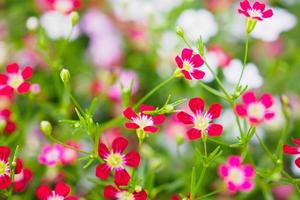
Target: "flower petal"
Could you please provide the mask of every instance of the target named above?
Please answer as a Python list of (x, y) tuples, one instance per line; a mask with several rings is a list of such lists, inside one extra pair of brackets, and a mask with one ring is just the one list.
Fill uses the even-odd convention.
[(140, 156), (138, 152), (134, 151), (130, 152), (125, 155), (125, 165), (135, 168), (137, 168), (139, 166), (140, 160)]
[(43, 184), (41, 185), (36, 189), (35, 193), (37, 197), (41, 200), (45, 200), (46, 199), (51, 195), (51, 191), (49, 187), (46, 185)]
[(219, 124), (211, 124), (207, 129), (207, 134), (212, 137), (216, 136), (220, 136), (221, 135), (223, 130), (223, 126)]
[(154, 124), (158, 125), (163, 123), (166, 118), (165, 115), (155, 115), (157, 116), (153, 116), (152, 119)]
[(98, 149), (98, 154), (102, 159), (106, 159), (107, 157), (110, 153), (110, 152), (105, 144), (100, 142), (99, 140)]
[(222, 110), (222, 106), (220, 104), (216, 103), (212, 104), (207, 112), (207, 114), (209, 114), (212, 120), (215, 119), (220, 116)]
[(128, 145), (128, 140), (122, 137), (119, 137), (115, 139), (112, 144), (112, 148), (114, 153), (123, 153), (123, 152), (126, 148)]
[(62, 183), (57, 183), (55, 187), (55, 193), (65, 197), (70, 193), (70, 186), (66, 184), (61, 182)]
[(261, 10), (259, 11), (263, 12), (265, 8), (265, 4), (257, 2), (255, 2), (253, 6), (253, 9), (257, 10)]
[(288, 145), (284, 144), (286, 145), (283, 145), (283, 152), (287, 154), (291, 154), (295, 155), (300, 153), (300, 152), (299, 148)]
[(132, 122), (128, 123), (125, 123), (125, 127), (129, 129), (138, 129), (140, 126), (135, 123), (130, 123)]
[(11, 63), (12, 64), (8, 64), (6, 67), (7, 74), (8, 73), (18, 73), (19, 69), (19, 65), (16, 63)]
[(295, 161), (296, 166), (299, 168), (300, 168), (300, 157), (298, 157)]
[(190, 140), (194, 140), (198, 139), (202, 137), (201, 130), (194, 128), (192, 128), (187, 131), (187, 135)]
[(192, 49), (184, 48), (182, 51), (182, 52), (181, 56), (183, 60), (190, 60), (193, 54), (193, 50)]
[(140, 104), (140, 112), (143, 113), (145, 111), (154, 111), (155, 109), (155, 107), (154, 106), (142, 104), (141, 106)]
[(240, 190), (243, 191), (247, 191), (245, 192), (252, 190), (254, 188), (254, 184), (249, 180), (247, 180), (240, 186)]
[(21, 74), (24, 80), (26, 80), (32, 77), (33, 72), (32, 67), (27, 66), (27, 67), (24, 68)]
[(254, 169), (251, 165), (248, 164), (244, 165), (243, 170), (245, 176), (248, 177), (252, 177), (256, 174), (255, 173)]
[(177, 64), (178, 67), (181, 68), (183, 67), (183, 63), (182, 59), (178, 56), (176, 56), (175, 60)]
[(182, 111), (177, 114), (177, 119), (181, 122), (185, 124), (191, 125), (189, 124), (194, 124), (194, 118), (190, 115)]
[(8, 76), (4, 74), (0, 74), (0, 85), (6, 84), (8, 80)]
[(189, 72), (185, 70), (181, 70), (182, 74), (184, 75), (185, 79), (190, 80), (192, 80), (192, 78)]
[(203, 79), (204, 75), (205, 77), (205, 72), (204, 72), (200, 70), (193, 70), (195, 71), (191, 72), (192, 77), (193, 77), (197, 80)]
[(26, 82), (23, 82), (22, 85), (21, 83), (17, 89), (17, 92), (21, 94), (23, 94), (29, 91), (30, 87), (30, 83)]
[(193, 98), (191, 99), (190, 99), (189, 103), (189, 107), (191, 110), (195, 115), (200, 114), (203, 112), (205, 104), (204, 100), (200, 98)]
[(191, 60), (194, 65), (192, 65), (196, 68), (197, 68), (203, 65), (204, 63), (204, 61), (199, 54), (197, 54), (193, 56)]
[(248, 0), (244, 0), (243, 2), (240, 2), (240, 6), (243, 10), (247, 11), (248, 9), (252, 9), (251, 8), (250, 4)]
[(123, 111), (123, 114), (127, 119), (132, 120), (132, 119), (137, 117), (137, 115), (133, 110), (131, 107), (128, 108)]
[(234, 167), (239, 167), (241, 164), (241, 158), (238, 156), (229, 156), (228, 161), (228, 165)]
[(300, 146), (300, 138), (297, 139), (293, 138), (292, 141), (293, 143), (299, 146)]
[(96, 176), (101, 179), (104, 180), (108, 178), (109, 176), (109, 174), (111, 170), (109, 166), (105, 163), (101, 164), (99, 164), (96, 168)]
[(267, 18), (269, 18), (273, 16), (273, 12), (272, 9), (270, 9), (262, 13), (263, 14), (262, 17)]
[(218, 169), (218, 173), (220, 177), (224, 178), (224, 177), (228, 176), (228, 169), (226, 165), (222, 164), (221, 164)]
[(246, 92), (242, 97), (243, 101), (246, 105), (252, 103), (256, 101), (256, 98), (254, 92), (250, 91)]
[(103, 193), (103, 195), (105, 198), (112, 199), (117, 198), (117, 196), (118, 190), (114, 187), (111, 185), (107, 185), (109, 186), (105, 186)]
[(261, 103), (267, 108), (271, 107), (273, 104), (273, 99), (271, 95), (267, 93), (266, 93), (262, 95), (260, 99)]
[(147, 200), (147, 193), (143, 190), (139, 192), (135, 192), (133, 193), (134, 197), (134, 200)]
[(237, 104), (235, 108), (236, 113), (240, 116), (243, 117), (245, 117), (247, 115), (247, 111), (244, 105), (242, 104)]
[(7, 161), (9, 156), (10, 156), (10, 148), (9, 148), (5, 146), (0, 146), (0, 159), (6, 161)]
[(116, 185), (120, 186), (124, 186), (128, 184), (130, 179), (130, 174), (129, 176), (128, 172), (124, 169), (119, 168), (121, 169), (116, 169), (115, 172), (114, 181)]
[(149, 132), (154, 133), (158, 131), (158, 128), (154, 126), (147, 126), (146, 128), (145, 126), (143, 130), (146, 132)]

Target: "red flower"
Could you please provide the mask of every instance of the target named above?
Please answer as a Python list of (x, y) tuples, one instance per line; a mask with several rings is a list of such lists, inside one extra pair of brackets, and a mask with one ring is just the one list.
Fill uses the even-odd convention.
[(7, 109), (3, 109), (5, 110), (0, 111), (0, 132), (3, 131), (4, 131), (4, 133), (10, 134), (15, 131), (16, 127), (15, 123), (10, 119), (11, 114), (10, 110)]
[(140, 162), (140, 158), (139, 154), (135, 151), (132, 151), (126, 154), (123, 153), (127, 146), (128, 146), (128, 140), (122, 137), (117, 137), (113, 142), (111, 146), (112, 146), (112, 151), (109, 150), (106, 145), (100, 142), (99, 141), (98, 150), (98, 155), (106, 162), (102, 164), (99, 164), (96, 168), (96, 176), (101, 179), (106, 179), (108, 178), (111, 171), (114, 171), (115, 175), (114, 176), (114, 181), (117, 185), (121, 186), (122, 185), (127, 185), (130, 179), (130, 175), (128, 173), (125, 168), (125, 166), (136, 168), (138, 167)]
[(62, 183), (58, 183), (55, 185), (55, 189), (51, 191), (51, 190), (48, 186), (43, 184), (39, 186), (36, 190), (36, 195), (39, 200), (60, 200), (75, 200), (79, 199), (75, 196), (68, 196), (68, 195), (70, 192), (70, 186), (66, 184), (61, 182)]
[[(6, 189), (10, 187), (12, 181), (11, 176), (11, 171), (10, 164), (8, 160), (10, 155), (10, 148), (5, 146), (0, 146), (0, 190)], [(17, 158), (16, 162), (16, 166), (14, 172), (14, 174), (18, 174), (22, 171), (23, 165), (21, 160)]]
[(81, 1), (79, 0), (46, 0), (50, 9), (58, 11), (64, 14), (68, 14), (72, 12), (73, 11), (77, 10), (80, 6), (81, 5)]
[(296, 147), (288, 145), (285, 144), (283, 147), (283, 152), (287, 154), (295, 155), (299, 155), (299, 156), (295, 161), (296, 166), (299, 168), (300, 168), (300, 143), (300, 138), (296, 139), (292, 139), (293, 143), (298, 146), (299, 146), (299, 147)]
[(26, 67), (21, 71), (20, 72), (19, 66), (17, 63), (13, 63), (6, 66), (6, 74), (0, 74), (0, 95), (12, 95), (14, 90), (21, 94), (28, 92), (30, 88), (30, 83), (25, 81), (28, 79), (32, 77), (32, 72), (33, 74), (32, 68), (28, 66)]
[(144, 190), (138, 191), (140, 192), (134, 191), (133, 193), (126, 190), (121, 190), (112, 186), (113, 185), (107, 185), (109, 186), (105, 186), (103, 193), (103, 194), (106, 199), (113, 200), (147, 200), (147, 194)]
[(243, 2), (240, 2), (240, 7), (238, 10), (238, 12), (246, 16), (246, 17), (261, 21), (262, 20), (265, 18), (269, 18), (273, 16), (273, 12), (272, 9), (265, 10), (265, 6), (267, 6), (263, 3), (256, 2), (251, 6), (248, 0), (244, 0)]
[(187, 134), (190, 140), (194, 140), (200, 138), (201, 138), (203, 133), (207, 133), (210, 136), (219, 136), (221, 135), (223, 130), (223, 126), (219, 124), (213, 123), (211, 122), (215, 119), (220, 116), (222, 108), (223, 107), (219, 104), (215, 103), (211, 105), (207, 112), (204, 112), (204, 108), (205, 104), (203, 99), (199, 98), (192, 98), (189, 102), (189, 107), (193, 114), (191, 115), (185, 112), (179, 112), (177, 115), (178, 120), (183, 123), (189, 125), (193, 125), (193, 128), (189, 129), (187, 132)]
[(275, 114), (274, 112), (269, 109), (273, 104), (273, 99), (271, 95), (266, 93), (261, 96), (259, 100), (256, 99), (254, 92), (250, 91), (248, 91), (242, 96), (243, 104), (237, 104), (236, 107), (236, 112), (238, 115), (242, 117), (246, 117), (252, 125), (256, 125), (264, 121), (265, 120), (269, 120), (273, 118)]
[(192, 49), (190, 49), (184, 48), (182, 51), (181, 56), (182, 57), (178, 56), (175, 59), (177, 65), (180, 69), (185, 78), (189, 80), (192, 80), (193, 78), (197, 80), (203, 79), (205, 73), (199, 69), (204, 63), (204, 61), (200, 55), (198, 54), (194, 54)]
[(13, 188), (14, 192), (22, 192), (24, 191), (31, 180), (32, 178), (32, 171), (30, 169), (24, 168), (20, 173), (15, 175), (14, 178), (14, 183)]
[(146, 132), (154, 133), (158, 131), (158, 128), (155, 126), (153, 125), (158, 125), (163, 123), (165, 119), (165, 117), (164, 115), (160, 115), (152, 116), (143, 112), (148, 111), (154, 111), (155, 109), (155, 107), (147, 105), (141, 105), (139, 114), (136, 114), (131, 107), (130, 107), (123, 111), (124, 116), (128, 119), (132, 121), (125, 124), (125, 127), (129, 129), (141, 129), (145, 131)]

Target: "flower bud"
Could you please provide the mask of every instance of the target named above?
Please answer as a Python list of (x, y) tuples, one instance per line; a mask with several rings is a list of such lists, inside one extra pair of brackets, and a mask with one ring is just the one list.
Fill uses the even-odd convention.
[(71, 19), (72, 27), (76, 26), (78, 24), (80, 17), (78, 13), (79, 12), (74, 11), (72, 13), (71, 11), (70, 17)]
[(142, 191), (142, 187), (140, 185), (136, 185), (134, 190), (136, 191), (134, 192), (141, 192)]
[(40, 128), (43, 134), (47, 136), (50, 136), (52, 132), (52, 126), (50, 122), (48, 121), (41, 121), (40, 126)]
[(185, 34), (183, 29), (181, 28), (183, 27), (177, 26), (176, 28), (176, 32), (178, 36), (183, 37), (184, 37), (184, 33)]
[(60, 73), (61, 80), (62, 80), (64, 84), (67, 84), (69, 82), (70, 78), (70, 74), (69, 70), (65, 69), (62, 69)]

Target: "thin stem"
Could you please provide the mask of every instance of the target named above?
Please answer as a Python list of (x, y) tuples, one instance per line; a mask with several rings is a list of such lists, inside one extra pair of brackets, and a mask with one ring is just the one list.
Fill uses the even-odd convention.
[(205, 165), (203, 165), (203, 168), (201, 172), (200, 177), (197, 183), (196, 182), (196, 186), (195, 186), (193, 191), (191, 191), (191, 200), (193, 200), (196, 194), (196, 193), (199, 189), (202, 183), (202, 181), (206, 172), (207, 166)]
[(275, 158), (274, 157), (274, 156), (268, 148), (264, 142), (258, 135), (255, 131), (255, 136), (256, 136), (260, 144), (263, 148), (269, 157), (274, 163), (275, 165), (277, 163)]
[(248, 31), (246, 31), (245, 42), (245, 51), (243, 63), (242, 71), (240, 75), (238, 83), (236, 88), (238, 88), (242, 79), (245, 68), (247, 62), (249, 47), (249, 35)]
[(226, 100), (228, 99), (221, 94), (223, 93), (221, 93), (217, 90), (207, 85), (200, 81), (199, 84), (205, 89), (209, 92), (217, 96)]

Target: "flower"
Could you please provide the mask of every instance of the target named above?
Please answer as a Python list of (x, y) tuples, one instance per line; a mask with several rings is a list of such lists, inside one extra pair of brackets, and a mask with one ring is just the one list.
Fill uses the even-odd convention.
[[(9, 188), (12, 182), (11, 175), (11, 167), (9, 161), (10, 152), (10, 148), (5, 146), (0, 146), (0, 190), (6, 189)], [(14, 172), (15, 175), (20, 173), (22, 171), (23, 165), (22, 161), (19, 159), (17, 159), (16, 162), (16, 166)]]
[(28, 92), (30, 88), (30, 83), (25, 81), (32, 77), (32, 73), (33, 73), (32, 67), (28, 66), (24, 67), (21, 72), (20, 68), (19, 70), (19, 65), (16, 63), (11, 63), (13, 64), (8, 64), (6, 67), (6, 74), (0, 74), (0, 94), (3, 95), (12, 95), (15, 89), (18, 93), (22, 94)]
[(143, 112), (148, 111), (154, 111), (155, 109), (155, 107), (147, 105), (141, 105), (140, 107), (140, 111), (137, 115), (130, 106), (129, 108), (128, 108), (123, 111), (123, 115), (128, 119), (132, 121), (133, 122), (129, 122), (125, 123), (125, 127), (129, 129), (138, 129), (142, 130), (146, 132), (154, 133), (158, 131), (158, 128), (155, 126), (153, 125), (158, 125), (163, 123), (165, 119), (165, 116), (161, 114), (161, 115), (152, 116)]
[(140, 157), (137, 151), (132, 151), (126, 154), (123, 153), (126, 148), (128, 145), (128, 140), (122, 137), (118, 137), (113, 141), (111, 146), (112, 150), (109, 150), (105, 144), (99, 141), (98, 150), (98, 155), (102, 158), (105, 163), (99, 164), (96, 168), (96, 176), (99, 178), (104, 180), (108, 178), (111, 171), (114, 171), (115, 175), (114, 176), (114, 180), (116, 184), (120, 186), (123, 185), (127, 185), (130, 179), (130, 175), (128, 173), (125, 168), (125, 166), (136, 168), (139, 166), (140, 161)]
[(223, 126), (219, 124), (213, 123), (211, 122), (215, 119), (219, 117), (221, 113), (222, 107), (220, 104), (216, 103), (212, 104), (206, 113), (205, 111), (204, 113), (204, 108), (205, 104), (203, 99), (199, 98), (193, 98), (189, 100), (189, 107), (193, 114), (191, 115), (187, 113), (182, 111), (177, 114), (177, 117), (179, 121), (185, 124), (189, 125), (193, 125), (193, 128), (189, 129), (187, 133), (189, 139), (192, 140), (198, 139), (202, 137), (202, 134), (207, 133), (209, 137), (210, 136), (219, 136), (221, 135), (223, 130)]
[(241, 117), (246, 117), (251, 124), (253, 125), (257, 125), (261, 123), (265, 120), (269, 120), (273, 118), (275, 114), (270, 108), (273, 104), (273, 98), (270, 94), (266, 93), (265, 93), (261, 96), (259, 100), (256, 99), (254, 92), (250, 91), (245, 92), (242, 97), (243, 103), (244, 104), (237, 104), (235, 108), (237, 114)]
[[(299, 147), (296, 147), (285, 144), (284, 146), (283, 144), (283, 152), (287, 154), (296, 155), (300, 155), (300, 149)], [(295, 145), (300, 146), (300, 138), (296, 139), (292, 139), (292, 141)], [(300, 156), (295, 160), (296, 167), (297, 166), (299, 169), (300, 167)]]
[(60, 182), (55, 185), (55, 189), (51, 191), (51, 190), (48, 186), (43, 184), (41, 185), (37, 188), (35, 193), (38, 199), (41, 200), (75, 200), (79, 199), (75, 196), (68, 196), (68, 195), (70, 192), (70, 186), (64, 183)]
[(272, 9), (265, 10), (265, 6), (267, 6), (263, 3), (260, 3), (256, 1), (253, 5), (254, 6), (251, 6), (248, 0), (244, 0), (243, 2), (240, 2), (240, 7), (238, 10), (238, 12), (244, 15), (249, 18), (256, 20), (262, 21), (265, 18), (269, 18), (273, 16), (273, 12)]
[(175, 60), (182, 73), (187, 80), (192, 80), (193, 78), (198, 80), (203, 78), (205, 74), (204, 72), (198, 69), (199, 68), (204, 64), (204, 60), (202, 58), (199, 54), (193, 54), (193, 51), (194, 50), (185, 48), (182, 50), (181, 57), (179, 56), (176, 57)]
[(47, 6), (50, 10), (55, 10), (60, 12), (64, 14), (68, 14), (72, 12), (73, 11), (77, 10), (80, 6), (81, 5), (81, 1), (79, 0), (46, 0)]
[[(77, 158), (79, 155), (80, 154), (76, 151), (72, 149), (63, 147), (63, 150), (61, 156), (61, 162), (66, 165), (67, 164), (74, 164), (72, 163), (76, 162)], [(81, 148), (80, 147), (80, 145), (70, 140), (71, 141), (67, 141), (66, 144), (77, 149)]]
[(31, 181), (32, 177), (32, 171), (28, 168), (24, 168), (20, 173), (15, 175), (14, 178), (14, 183), (13, 188), (14, 192), (21, 192), (25, 191), (26, 188), (30, 181)]
[(229, 156), (229, 157), (226, 164), (221, 164), (218, 169), (219, 176), (223, 179), (226, 185), (228, 190), (233, 193), (237, 192), (238, 191), (249, 191), (253, 189), (254, 187), (253, 178), (255, 177), (255, 173), (254, 168), (250, 165), (249, 164), (243, 165), (241, 163), (241, 158), (238, 156)]
[(11, 115), (11, 111), (7, 109), (5, 109), (0, 111), (0, 134), (3, 130), (4, 133), (9, 134), (13, 133), (14, 132), (16, 128), (16, 124), (12, 121), (10, 117)]
[(62, 159), (62, 156), (64, 149), (61, 145), (57, 144), (53, 144), (55, 145), (45, 145), (42, 149), (39, 156), (38, 161), (39, 159), (40, 164), (42, 164), (50, 166), (54, 166), (60, 163)]
[(147, 200), (147, 194), (143, 189), (140, 191), (129, 192), (128, 190), (120, 190), (119, 188), (115, 188), (115, 187), (111, 185), (106, 185), (103, 192), (103, 196), (107, 199), (112, 200)]

